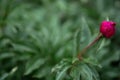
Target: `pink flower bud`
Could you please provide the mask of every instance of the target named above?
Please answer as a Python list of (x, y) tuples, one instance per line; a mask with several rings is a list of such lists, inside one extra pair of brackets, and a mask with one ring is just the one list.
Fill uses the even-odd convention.
[(115, 27), (116, 23), (111, 21), (103, 21), (100, 26), (100, 31), (104, 37), (105, 36), (107, 38), (108, 38), (112, 37), (115, 33)]

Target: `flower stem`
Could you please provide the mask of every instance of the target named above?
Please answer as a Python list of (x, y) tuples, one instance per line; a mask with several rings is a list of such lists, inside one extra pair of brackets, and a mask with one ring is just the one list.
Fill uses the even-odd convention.
[(91, 43), (87, 46), (79, 53), (78, 54), (78, 59), (81, 60), (82, 60), (82, 56), (87, 50), (88, 49), (93, 45), (100, 39), (101, 39), (102, 35), (101, 32)]

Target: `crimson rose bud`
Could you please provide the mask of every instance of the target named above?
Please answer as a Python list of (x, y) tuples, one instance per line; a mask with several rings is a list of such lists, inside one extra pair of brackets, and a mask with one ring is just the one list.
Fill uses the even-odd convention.
[(112, 37), (115, 33), (115, 27), (116, 23), (111, 21), (103, 21), (100, 26), (100, 31), (104, 37), (105, 36), (107, 38), (108, 38)]

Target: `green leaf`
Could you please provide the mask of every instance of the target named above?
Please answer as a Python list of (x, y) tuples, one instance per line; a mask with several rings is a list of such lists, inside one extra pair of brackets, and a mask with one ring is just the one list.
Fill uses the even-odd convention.
[(97, 50), (95, 50), (96, 52), (96, 57), (99, 59), (106, 54), (103, 53), (105, 52), (101, 52), (99, 51), (104, 51), (104, 48), (107, 44), (108, 46), (108, 40), (107, 42), (105, 38), (103, 38), (97, 43), (96, 48), (93, 48)]
[(9, 75), (8, 73), (6, 73), (2, 74), (2, 76), (0, 78), (0, 80), (6, 80), (6, 78), (10, 76)]
[(15, 56), (14, 53), (7, 52), (9, 53), (5, 52), (7, 53), (1, 53), (0, 57), (0, 61), (1, 60), (14, 57)]
[[(72, 80), (99, 80), (99, 76), (95, 69), (93, 69), (91, 66), (93, 66), (94, 67), (96, 67), (91, 64), (88, 64), (83, 62), (81, 62), (79, 63), (78, 61), (78, 64), (72, 66), (71, 70), (70, 75), (72, 78)], [(90, 65), (91, 65), (90, 67), (89, 65)], [(96, 75), (95, 76), (95, 74), (96, 74)]]
[(19, 44), (14, 44), (13, 42), (12, 46), (13, 45), (15, 51), (26, 52), (24, 51), (28, 52), (32, 52), (35, 53), (36, 51), (30, 47), (25, 45)]
[(45, 62), (47, 60), (43, 59), (38, 59), (36, 60), (36, 59), (29, 62), (28, 63), (26, 66), (26, 70), (24, 74), (27, 75), (31, 73), (33, 73), (31, 72), (37, 69), (41, 67), (39, 66), (42, 66)]
[(72, 59), (62, 59), (64, 60), (60, 61), (61, 62), (56, 65), (56, 66), (52, 68), (51, 72), (58, 72), (64, 68), (66, 66), (70, 65), (72, 63), (71, 60)]
[(91, 68), (93, 79), (96, 80), (100, 80), (100, 77), (97, 71), (94, 66), (90, 65), (89, 66), (90, 70)]
[(80, 67), (80, 69), (81, 79), (84, 80), (91, 80), (91, 76), (92, 78), (90, 71), (87, 70), (85, 66), (85, 63), (84, 63), (78, 67)]
[(60, 72), (58, 72), (57, 71), (56, 80), (63, 80), (63, 79), (67, 73), (66, 74), (67, 70), (71, 67), (69, 66), (64, 67)]
[(37, 70), (37, 71), (33, 76), (33, 77), (40, 78), (44, 77), (50, 73), (51, 68), (48, 66), (47, 67), (43, 67)]
[(97, 58), (88, 57), (90, 58), (84, 58), (83, 61), (88, 64), (96, 66), (100, 68), (102, 68), (102, 67), (98, 61), (98, 60), (95, 59)]
[(72, 67), (70, 74), (70, 75), (72, 78), (72, 80), (81, 80), (80, 77), (81, 76), (80, 71), (81, 71), (79, 67)]
[(76, 55), (80, 50), (80, 40), (81, 36), (81, 32), (80, 28), (77, 32), (76, 30), (75, 38), (75, 42), (74, 43), (75, 46), (74, 49), (75, 47), (74, 51), (75, 49), (73, 56), (77, 56)]
[(80, 36), (81, 34), (80, 43), (80, 50), (81, 50), (88, 45), (92, 37), (91, 32), (91, 31), (85, 18), (83, 16), (81, 19), (81, 32)]
[(87, 80), (99, 80), (100, 79), (98, 74), (95, 69), (93, 69), (89, 66), (87, 64), (83, 64), (81, 68), (81, 73), (80, 71), (81, 75), (81, 78)]

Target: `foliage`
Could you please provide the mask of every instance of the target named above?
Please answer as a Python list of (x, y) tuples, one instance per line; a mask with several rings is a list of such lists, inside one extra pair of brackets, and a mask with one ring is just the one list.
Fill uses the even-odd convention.
[[(0, 80), (57, 80), (120, 80), (120, 60), (119, 37), (120, 31), (119, 26), (120, 26), (119, 22), (120, 22), (119, 18), (120, 10), (119, 12), (120, 4), (120, 0), (0, 0)], [(88, 50), (84, 57), (83, 61), (79, 62), (76, 58), (77, 54), (97, 36), (99, 32), (99, 24), (101, 21), (106, 19), (106, 16), (117, 23), (116, 35), (112, 38), (108, 40), (109, 39), (103, 39), (96, 44)]]

